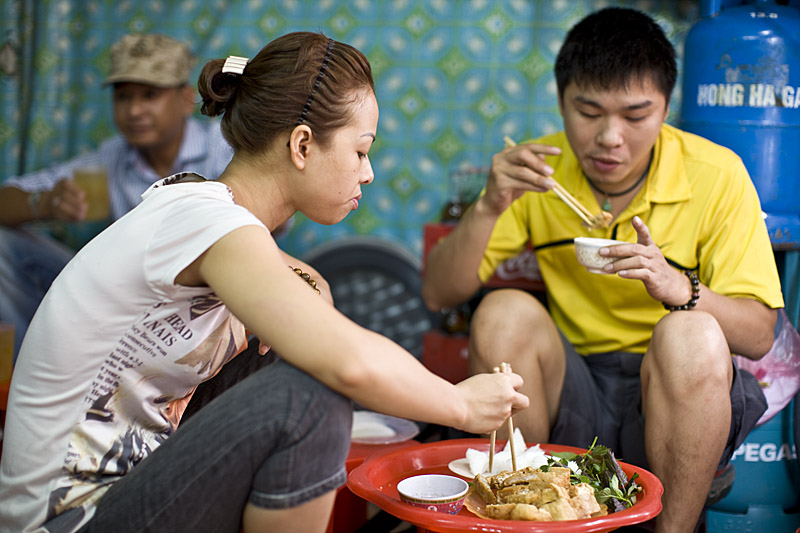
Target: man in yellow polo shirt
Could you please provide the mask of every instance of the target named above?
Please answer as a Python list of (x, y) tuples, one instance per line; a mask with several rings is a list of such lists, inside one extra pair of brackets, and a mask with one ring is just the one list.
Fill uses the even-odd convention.
[[(665, 124), (677, 72), (674, 49), (659, 26), (648, 16), (632, 9), (608, 8), (587, 16), (569, 32), (554, 65), (565, 132), (508, 148), (494, 156), (485, 191), (455, 230), (429, 253), (422, 295), (431, 310), (454, 305), (471, 297), (502, 261), (517, 254), (529, 241), (535, 248), (546, 290), (547, 309), (527, 292), (510, 289), (493, 291), (483, 298), (472, 319), (470, 341), (470, 371), (485, 372), (505, 361), (526, 380), (522, 391), (531, 398), (531, 407), (514, 417), (527, 440), (589, 447), (595, 436), (624, 460), (652, 470), (664, 484), (663, 510), (654, 525), (657, 532), (694, 530), (716, 474), (728, 472), (730, 458), (767, 406), (755, 377), (735, 367), (731, 352), (758, 360), (772, 346), (776, 312), (783, 304), (778, 274), (756, 191), (740, 158), (727, 149)], [(573, 239), (580, 236), (617, 239), (629, 243), (605, 249), (602, 253), (618, 260), (605, 268), (606, 275), (590, 273), (576, 261)], [(592, 212), (608, 211), (610, 227), (590, 230), (551, 189), (557, 181)]]

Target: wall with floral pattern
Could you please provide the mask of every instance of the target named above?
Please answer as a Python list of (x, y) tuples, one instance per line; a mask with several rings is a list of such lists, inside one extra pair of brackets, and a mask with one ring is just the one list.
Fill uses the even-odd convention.
[[(698, 0), (428, 0), (1, 0), (0, 23), (0, 180), (91, 149), (114, 132), (108, 90), (99, 86), (108, 68), (108, 48), (127, 32), (162, 32), (190, 43), (199, 60), (195, 75), (204, 61), (233, 54), (252, 57), (269, 40), (292, 30), (318, 30), (360, 48), (372, 61), (381, 113), (377, 139), (371, 155), (376, 178), (366, 189), (358, 211), (336, 226), (324, 227), (298, 216), (289, 234), (281, 238), (281, 245), (290, 253), (302, 255), (320, 245), (346, 236), (367, 235), (385, 239), (419, 255), (422, 248), (422, 226), (439, 218), (452, 176), (486, 167), (493, 152), (502, 149), (504, 135), (524, 139), (561, 129), (552, 65), (567, 29), (589, 12), (611, 5), (633, 7), (653, 15), (663, 26), (681, 56), (685, 34), (699, 15)], [(673, 99), (671, 122), (676, 120), (680, 99), (680, 82)], [(81, 234), (81, 228), (74, 228), (70, 235)]]
[(697, 2), (648, 0), (622, 2), (509, 0), (386, 0), (313, 1), (223, 0), (3, 0), (1, 39), (20, 56), (15, 74), (0, 74), (2, 85), (0, 127), (3, 178), (91, 149), (115, 130), (110, 114), (109, 90), (99, 87), (108, 69), (108, 47), (126, 32), (162, 32), (188, 42), (198, 56), (197, 74), (204, 60), (231, 55), (253, 56), (267, 41), (292, 30), (318, 30), (362, 49), (372, 62), (381, 112), (377, 141), (370, 154), (377, 179), (365, 189), (360, 209), (335, 227), (322, 227), (299, 216), (292, 231), (282, 242), (289, 252), (301, 254), (322, 243), (347, 235), (374, 235), (399, 243), (416, 253), (421, 251), (423, 223), (437, 219), (448, 194), (448, 176), (467, 167), (486, 167), (493, 152), (502, 149), (504, 134), (518, 140), (560, 129), (552, 65), (567, 28), (591, 11), (612, 4), (636, 7), (657, 17), (679, 49), (686, 32), (697, 16)]

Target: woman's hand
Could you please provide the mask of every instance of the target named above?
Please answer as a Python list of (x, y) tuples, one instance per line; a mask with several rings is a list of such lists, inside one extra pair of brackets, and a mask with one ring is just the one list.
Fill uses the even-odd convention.
[(471, 433), (481, 434), (496, 430), (514, 413), (528, 407), (529, 403), (528, 397), (518, 392), (523, 383), (522, 377), (514, 373), (497, 373), (491, 374), (485, 373), (473, 376), (457, 384), (457, 388), (463, 393), (468, 406), (468, 417), (463, 428), (458, 428)]

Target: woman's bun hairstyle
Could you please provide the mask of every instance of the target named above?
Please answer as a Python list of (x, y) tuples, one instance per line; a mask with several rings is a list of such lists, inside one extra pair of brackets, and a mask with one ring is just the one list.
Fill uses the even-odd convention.
[(198, 79), (198, 89), (202, 99), (201, 113), (208, 116), (213, 117), (221, 115), (235, 98), (237, 91), (241, 84), (241, 75), (229, 73), (222, 73), (222, 68), (225, 60), (219, 59), (210, 60), (203, 68)]

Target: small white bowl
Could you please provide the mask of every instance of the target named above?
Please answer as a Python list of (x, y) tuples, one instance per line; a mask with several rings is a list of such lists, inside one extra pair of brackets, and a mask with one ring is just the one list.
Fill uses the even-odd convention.
[(611, 246), (630, 243), (617, 240), (582, 237), (578, 237), (574, 239), (575, 251), (578, 262), (586, 268), (589, 272), (601, 274), (608, 274), (603, 269), (604, 266), (617, 260), (617, 258), (606, 257), (600, 256), (598, 252), (601, 248)]
[(437, 474), (426, 474), (405, 478), (397, 484), (398, 493), (403, 501), (414, 506), (434, 511), (452, 514), (458, 514), (464, 504), (469, 485), (465, 480), (453, 476)]

